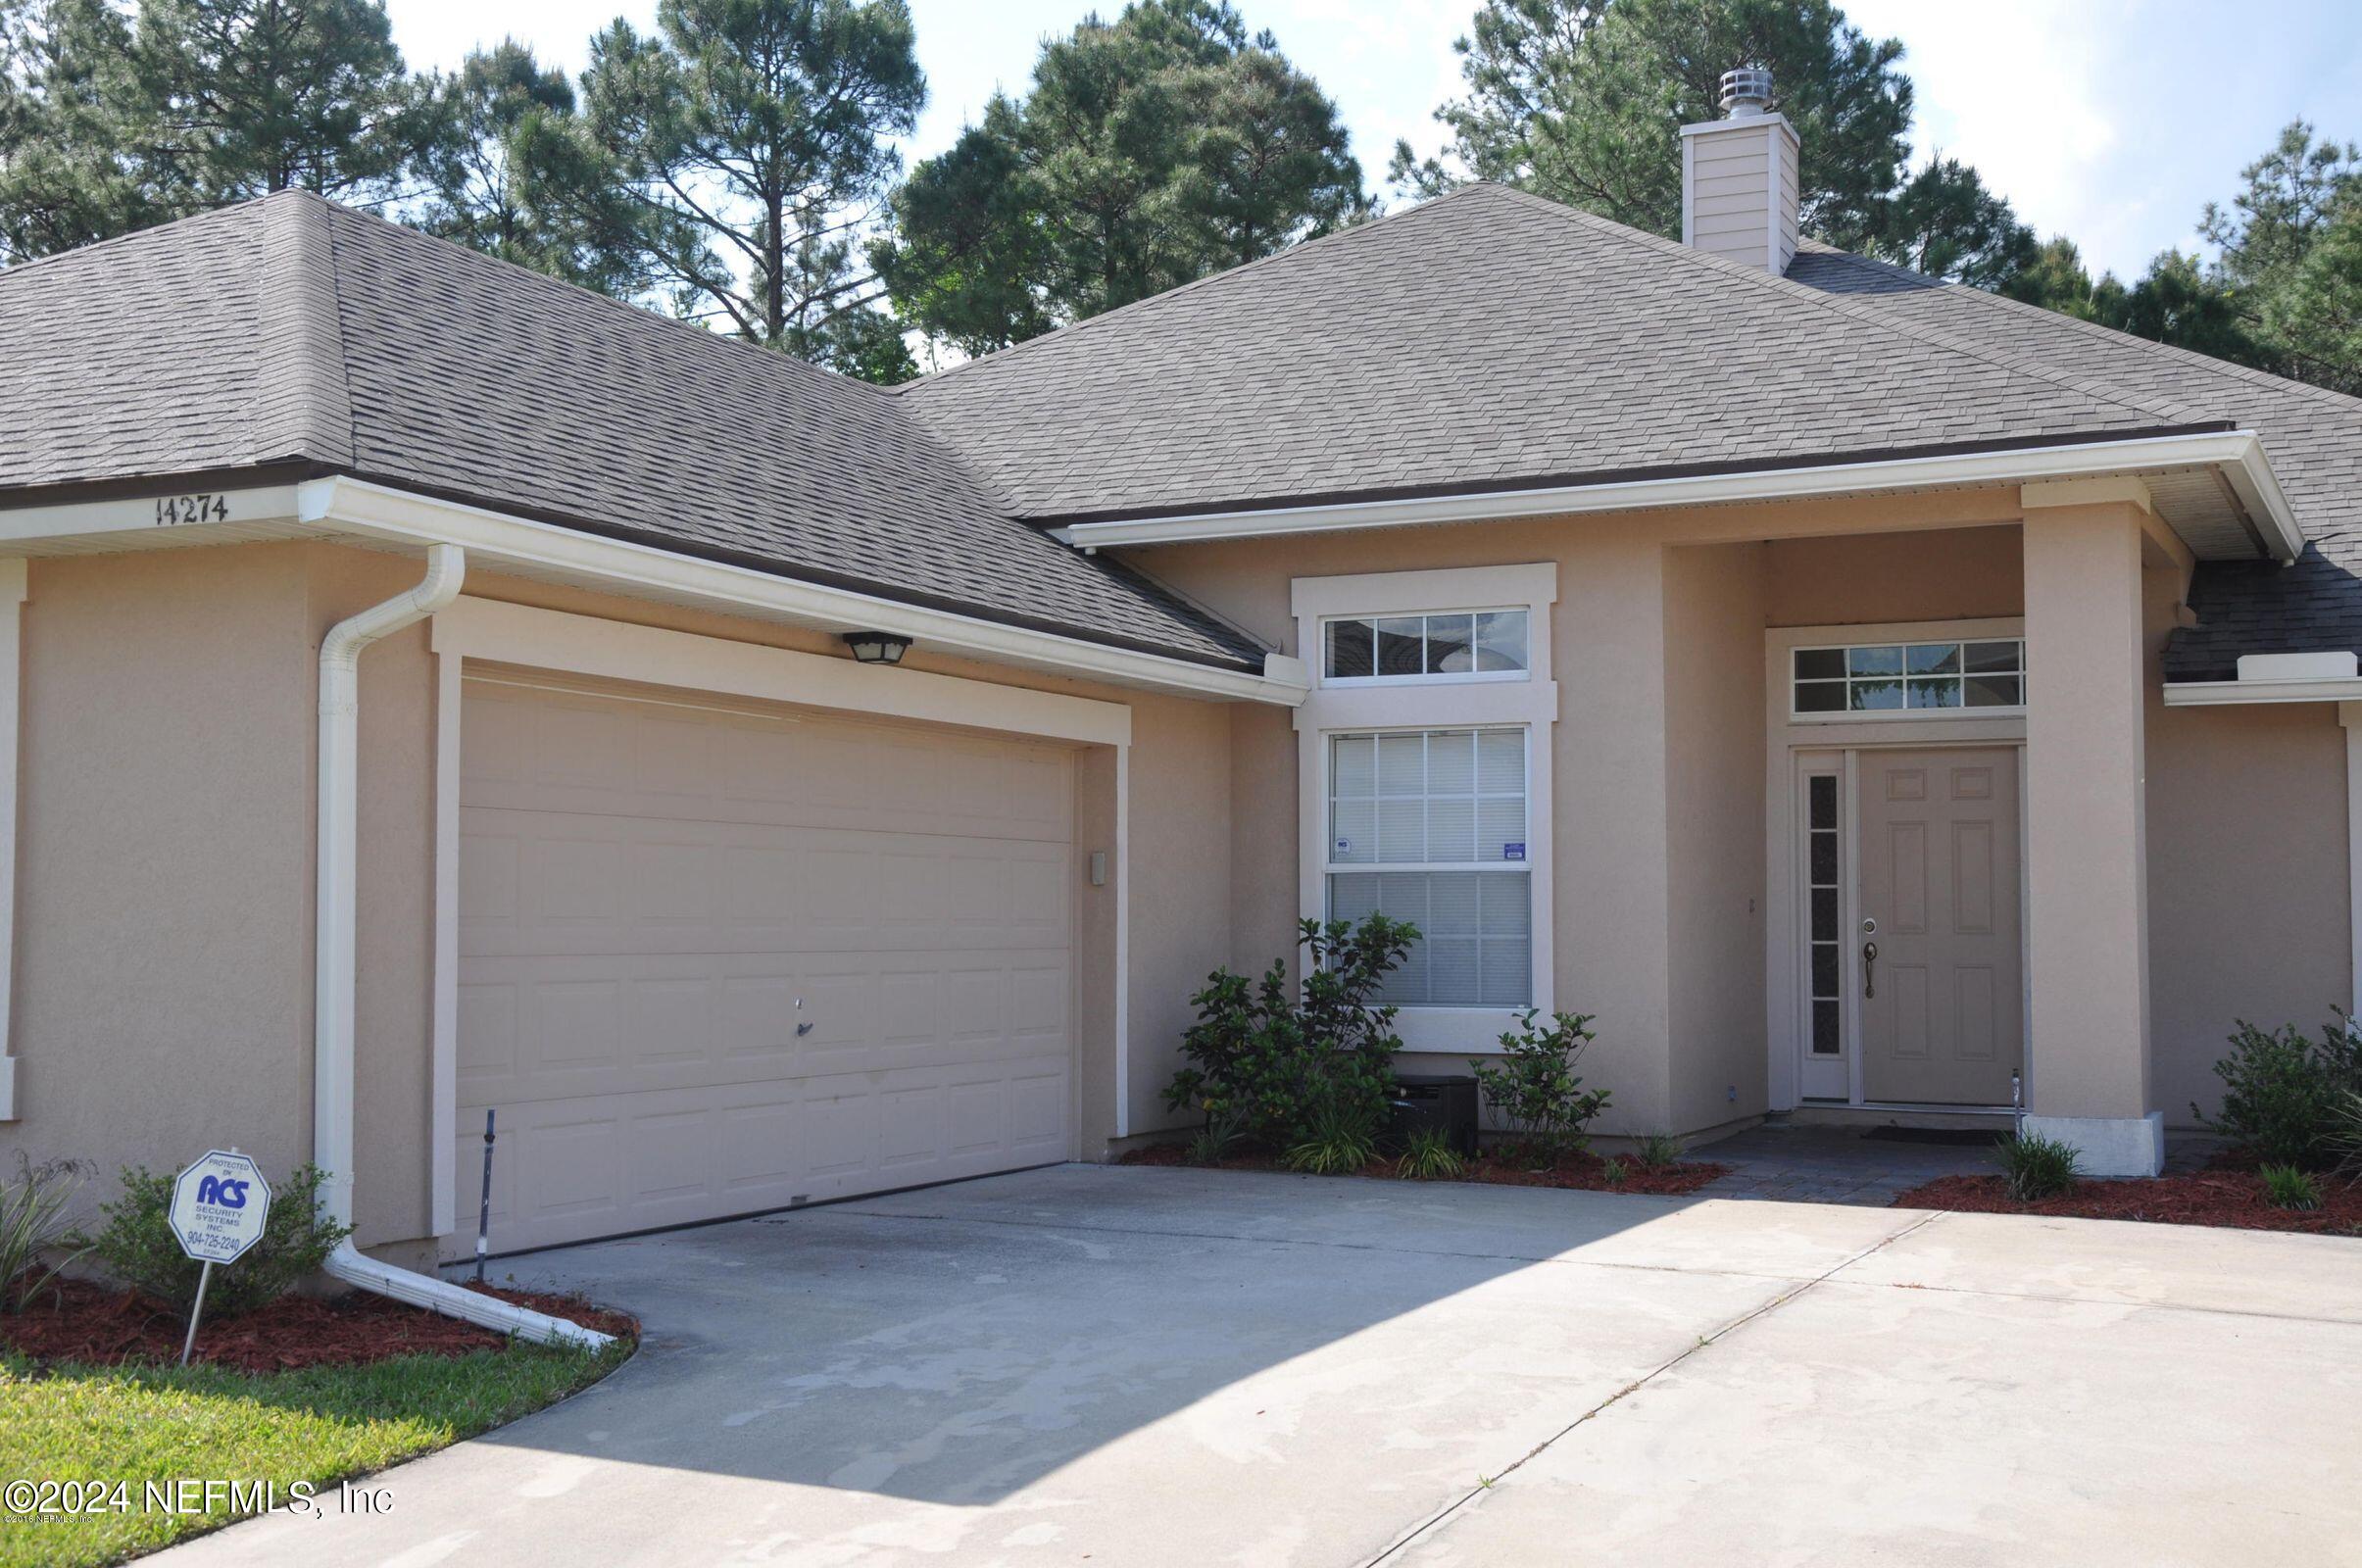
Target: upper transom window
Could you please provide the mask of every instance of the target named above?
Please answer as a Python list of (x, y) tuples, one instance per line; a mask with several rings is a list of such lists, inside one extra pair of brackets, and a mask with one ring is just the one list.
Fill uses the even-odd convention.
[(1512, 679), (1525, 677), (1529, 667), (1528, 610), (1517, 609), (1402, 615), (1330, 618), (1323, 623), (1323, 677), (1325, 682)]
[(2022, 639), (1986, 639), (1798, 648), (1793, 654), (1793, 711), (1799, 716), (2023, 708), (2026, 698), (2025, 645)]

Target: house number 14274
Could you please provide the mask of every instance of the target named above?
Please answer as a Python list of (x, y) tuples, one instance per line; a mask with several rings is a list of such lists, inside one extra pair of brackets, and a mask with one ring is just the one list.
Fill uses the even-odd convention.
[(226, 497), (217, 494), (194, 494), (157, 498), (155, 523), (159, 526), (180, 525), (207, 521), (227, 520)]

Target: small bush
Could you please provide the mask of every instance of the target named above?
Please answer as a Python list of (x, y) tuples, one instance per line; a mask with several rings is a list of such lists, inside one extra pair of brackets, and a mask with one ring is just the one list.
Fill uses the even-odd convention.
[(1668, 1134), (1651, 1134), (1639, 1139), (1636, 1149), (1636, 1159), (1643, 1168), (1653, 1172), (1668, 1169), (1677, 1162), (1685, 1151), (1683, 1143), (1678, 1137)]
[(1603, 1180), (1611, 1187), (1620, 1187), (1627, 1181), (1629, 1173), (1626, 1164), (1619, 1158), (1610, 1156), (1602, 1161), (1600, 1173)]
[[(315, 1274), (351, 1230), (318, 1213), (318, 1193), (325, 1173), (307, 1163), (275, 1187), (263, 1237), (233, 1264), (217, 1267), (207, 1295), (207, 1317), (234, 1315), (269, 1303)], [(168, 1219), (174, 1178), (134, 1166), (122, 1172), (122, 1197), (100, 1207), (105, 1222), (96, 1236), (74, 1238), (106, 1272), (120, 1282), (184, 1314), (193, 1303), (202, 1266), (181, 1251)]]
[(91, 1170), (84, 1162), (63, 1158), (34, 1165), (23, 1151), (18, 1152), (16, 1176), (0, 1184), (0, 1312), (21, 1313), (53, 1288), (57, 1275), (85, 1250), (74, 1240), (66, 1215), (73, 1195)]
[(1448, 1133), (1440, 1127), (1415, 1128), (1407, 1138), (1404, 1150), (1397, 1164), (1396, 1173), (1400, 1178), (1417, 1180), (1449, 1180), (1463, 1175), (1467, 1163), (1452, 1147)]
[(2292, 1166), (2282, 1164), (2265, 1164), (2259, 1170), (2267, 1200), (2272, 1206), (2293, 1210), (2311, 1210), (2319, 1207), (2321, 1199), (2318, 1185), (2311, 1174)]
[(1219, 1118), (1209, 1117), (1206, 1123), (1192, 1136), (1186, 1147), (1185, 1157), (1190, 1164), (1209, 1166), (1219, 1164), (1232, 1151), (1239, 1140), (1239, 1133), (1235, 1123), (1226, 1117)]
[(1316, 1175), (1349, 1175), (1360, 1170), (1376, 1157), (1377, 1117), (1356, 1101), (1340, 1099), (1325, 1102), (1312, 1112), (1304, 1137), (1287, 1149), (1284, 1161), (1291, 1169)]
[(1470, 1065), (1488, 1102), (1507, 1121), (1518, 1156), (1538, 1169), (1553, 1165), (1561, 1155), (1588, 1147), (1587, 1125), (1610, 1102), (1607, 1090), (1584, 1090), (1574, 1069), (1583, 1051), (1593, 1042), (1592, 1015), (1553, 1013), (1546, 1024), (1537, 1010), (1525, 1011), (1518, 1029), (1501, 1034), (1499, 1060), (1472, 1059)]
[(2231, 1039), (2231, 1053), (2214, 1065), (2225, 1086), (2220, 1116), (2209, 1119), (2193, 1104), (2197, 1119), (2259, 1162), (2315, 1170), (2329, 1167), (2338, 1159), (2342, 1103), (2348, 1095), (2362, 1091), (2362, 1038), (2351, 1019), (2341, 1015), (2313, 1041), (2292, 1023), (2274, 1034), (2242, 1021)]
[(2069, 1144), (2049, 1138), (2021, 1136), (2002, 1141), (1995, 1150), (2010, 1196), (2017, 1200), (2030, 1202), (2062, 1196), (2073, 1190), (2081, 1174), (2079, 1152)]
[(1182, 1049), (1189, 1065), (1177, 1073), (1163, 1095), (1168, 1108), (1200, 1110), (1210, 1128), (1219, 1121), (1233, 1127), (1239, 1140), (1285, 1152), (1312, 1138), (1316, 1120), (1345, 1106), (1373, 1128), (1382, 1123), (1393, 1093), (1394, 1056), (1402, 1045), (1392, 1026), (1398, 1009), (1374, 1002), (1386, 975), (1402, 961), (1419, 933), (1408, 924), (1374, 914), (1357, 924), (1304, 920), (1300, 929), (1305, 970), (1301, 986), (1289, 977), (1286, 959), (1275, 960), (1257, 982), (1218, 969), (1192, 1000), (1198, 1018), (1183, 1037)]

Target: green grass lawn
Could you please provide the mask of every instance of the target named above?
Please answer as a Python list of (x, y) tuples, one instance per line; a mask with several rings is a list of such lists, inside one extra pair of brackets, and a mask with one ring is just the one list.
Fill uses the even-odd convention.
[(377, 1470), (506, 1423), (596, 1381), (629, 1353), (623, 1346), (600, 1352), (520, 1344), (454, 1358), (415, 1354), (355, 1368), (319, 1368), (259, 1376), (210, 1368), (54, 1366), (39, 1368), (0, 1355), (0, 1481), (127, 1482), (132, 1508), (73, 1516), (28, 1517), (15, 1507), (0, 1509), (0, 1568), (104, 1564), (209, 1529), (241, 1515), (226, 1496), (204, 1515), (145, 1511), (140, 1506), (148, 1481), (276, 1482), (282, 1498), (296, 1481), (318, 1485), (321, 1502), (333, 1507), (335, 1481)]

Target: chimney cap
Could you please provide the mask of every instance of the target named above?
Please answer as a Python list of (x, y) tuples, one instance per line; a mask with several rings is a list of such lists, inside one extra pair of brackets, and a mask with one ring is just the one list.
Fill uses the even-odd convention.
[(1719, 105), (1729, 119), (1747, 119), (1758, 117), (1768, 112), (1773, 100), (1773, 76), (1767, 68), (1742, 67), (1725, 73), (1720, 77)]

